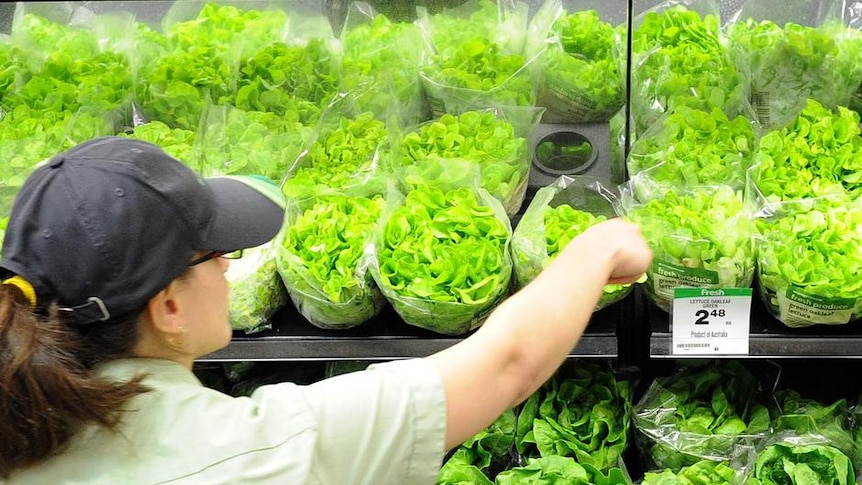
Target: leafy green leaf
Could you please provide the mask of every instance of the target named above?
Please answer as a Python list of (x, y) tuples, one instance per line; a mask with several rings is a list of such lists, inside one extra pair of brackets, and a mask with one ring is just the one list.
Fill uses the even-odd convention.
[(488, 200), (472, 189), (462, 188), (445, 191), (434, 187), (420, 186), (408, 193), (402, 205), (395, 209), (384, 225), (376, 255), (377, 263), (375, 277), (382, 290), (406, 323), (446, 334), (461, 334), (478, 326), (490, 310), (507, 294), (512, 268), (508, 248), (511, 232), (506, 216)]

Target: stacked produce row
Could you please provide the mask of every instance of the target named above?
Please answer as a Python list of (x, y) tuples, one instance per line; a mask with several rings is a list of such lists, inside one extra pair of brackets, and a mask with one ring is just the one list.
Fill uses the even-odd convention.
[[(37, 162), (78, 142), (100, 135), (129, 136), (157, 143), (204, 175), (256, 175), (276, 183), (289, 212), (282, 235), (256, 257), (244, 258), (232, 272), (235, 328), (251, 331), (265, 327), (268, 316), (289, 297), (311, 323), (326, 328), (346, 328), (364, 323), (389, 301), (407, 323), (453, 335), (471, 331), (507, 294), (530, 281), (568, 239), (602, 218), (619, 215), (641, 223), (657, 257), (643, 285), (658, 307), (668, 310), (675, 286), (756, 287), (770, 311), (786, 325), (841, 324), (857, 319), (862, 308), (858, 195), (862, 180), (858, 113), (846, 107), (857, 104), (862, 68), (858, 61), (862, 37), (838, 18), (813, 26), (753, 19), (744, 8), (722, 22), (717, 0), (664, 3), (631, 19), (630, 138), (615, 136), (613, 145), (631, 145), (625, 164), (632, 178), (620, 188), (596, 187), (596, 181), (561, 178), (530, 208), (522, 208), (531, 164), (529, 135), (538, 122), (609, 122), (614, 130), (621, 127), (626, 26), (611, 26), (593, 10), (567, 11), (558, 0), (548, 0), (531, 16), (526, 4), (475, 0), (433, 13), (419, 7), (414, 21), (392, 21), (365, 5), (353, 4), (338, 36), (325, 17), (287, 2), (263, 11), (210, 3), (176, 2), (156, 27), (123, 13), (97, 15), (72, 2), (45, 12), (21, 3), (6, 43), (1, 43), (0, 100), (5, 115), (0, 123), (0, 231), (5, 226), (14, 193)], [(598, 192), (614, 207), (581, 207), (571, 198)], [(530, 229), (512, 231), (510, 218), (523, 211)], [(619, 299), (627, 288), (610, 288), (600, 307)]]
[(817, 399), (805, 396), (782, 381), (780, 365), (771, 368), (745, 367), (738, 361), (690, 362), (652, 381), (636, 403), (631, 402), (632, 375), (594, 362), (578, 361), (555, 376), (524, 404), (500, 417), (497, 421), (449, 454), (439, 475), (437, 485), (472, 484), (576, 484), (619, 485), (637, 483), (643, 485), (767, 485), (812, 484), (855, 485), (862, 463), (858, 398)]
[[(747, 16), (747, 4), (728, 18), (720, 19), (718, 1), (666, 2), (635, 17), (632, 27), (631, 146), (626, 165), (631, 179), (620, 189), (619, 214), (640, 223), (656, 255), (644, 286), (656, 306), (669, 311), (676, 287), (726, 288), (755, 286), (770, 313), (787, 326), (798, 327), (819, 324), (845, 324), (858, 319), (862, 310), (862, 278), (858, 277), (862, 256), (859, 191), (862, 174), (860, 115), (851, 109), (862, 78), (862, 34), (839, 17), (826, 15), (818, 26), (787, 21), (784, 25)], [(784, 9), (783, 2), (757, 2), (759, 10)]]
[[(414, 21), (392, 21), (362, 3), (353, 5), (338, 36), (325, 16), (287, 1), (260, 10), (216, 3), (175, 2), (158, 25), (148, 25), (127, 12), (96, 14), (73, 2), (40, 11), (39, 4), (19, 4), (8, 41), (0, 45), (3, 62), (0, 102), (6, 114), (0, 123), (0, 153), (4, 158), (0, 210), (4, 226), (14, 193), (40, 161), (74, 144), (101, 135), (125, 136), (154, 142), (204, 176), (256, 176), (273, 184), (258, 183), (286, 208), (285, 226), (273, 243), (248, 251), (228, 272), (232, 293), (231, 320), (235, 329), (251, 332), (266, 328), (269, 317), (290, 299), (311, 324), (331, 330), (362, 325), (390, 303), (407, 323), (447, 334), (462, 334), (473, 329), (516, 286), (510, 247), (514, 239), (510, 218), (522, 210), (531, 162), (527, 138), (547, 110), (537, 102), (545, 98), (553, 121), (605, 120), (622, 105), (623, 90), (612, 48), (621, 30), (600, 19), (596, 11), (567, 12), (558, 1), (549, 1), (530, 19), (527, 4), (473, 0), (433, 14), (419, 7)], [(548, 245), (551, 250), (519, 257), (538, 268), (590, 220), (573, 229), (560, 223)], [(523, 285), (536, 275), (533, 271), (517, 278)]]

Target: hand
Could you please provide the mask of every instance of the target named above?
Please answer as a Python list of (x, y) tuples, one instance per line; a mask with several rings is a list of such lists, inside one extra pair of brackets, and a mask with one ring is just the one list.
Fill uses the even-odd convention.
[(638, 225), (618, 218), (614, 218), (592, 226), (585, 231), (574, 240), (584, 244), (579, 250), (586, 250), (598, 256), (604, 252), (611, 250), (610, 260), (611, 264), (608, 284), (622, 284), (635, 282), (647, 271), (652, 260), (653, 254), (642, 235)]

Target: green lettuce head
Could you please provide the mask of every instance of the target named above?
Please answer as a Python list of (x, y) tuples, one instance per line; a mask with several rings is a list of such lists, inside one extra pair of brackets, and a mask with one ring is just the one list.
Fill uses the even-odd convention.
[(406, 323), (447, 335), (463, 334), (479, 326), (490, 311), (507, 295), (512, 272), (509, 245), (512, 231), (501, 205), (483, 189), (462, 188), (445, 191), (440, 188), (421, 186), (407, 194), (402, 204), (393, 210), (377, 239), (374, 270), (374, 277), (383, 292)]
[(300, 313), (316, 326), (327, 329), (342, 329), (357, 326), (379, 313), (385, 303), (370, 274), (364, 252), (365, 246), (385, 206), (383, 196), (365, 197), (342, 195), (328, 195), (289, 204), (285, 224), (278, 252), (278, 270), (293, 301)]

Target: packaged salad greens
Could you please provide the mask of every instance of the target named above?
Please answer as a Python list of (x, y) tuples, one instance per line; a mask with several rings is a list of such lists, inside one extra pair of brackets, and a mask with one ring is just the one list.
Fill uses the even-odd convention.
[(862, 138), (860, 134), (860, 118), (858, 113), (840, 106), (834, 110), (828, 109), (816, 100), (808, 99), (804, 107), (791, 122), (780, 129), (769, 132), (762, 137), (755, 153), (748, 177), (753, 185), (750, 191), (755, 198), (767, 203), (822, 197), (834, 197), (857, 198), (862, 192)]
[(862, 317), (862, 280), (859, 276), (862, 266), (862, 234), (859, 230), (862, 225), (862, 201), (847, 201), (845, 197), (823, 197), (814, 199), (765, 204), (757, 214), (755, 240), (757, 255), (758, 293), (772, 315), (789, 327), (803, 327), (819, 324), (845, 324)]
[[(277, 271), (275, 256), (276, 243), (274, 239), (258, 247), (243, 250), (242, 257), (231, 261), (225, 276), (227, 280), (230, 294), (229, 305), (230, 322), (233, 329), (252, 333), (270, 328), (269, 320), (273, 314), (287, 303), (287, 294)], [(231, 176), (255, 188), (281, 206), (285, 207), (285, 201), (276, 185), (264, 177)]]
[(627, 161), (628, 174), (633, 175), (646, 171), (650, 178), (658, 182), (683, 186), (722, 184), (741, 189), (745, 186), (746, 176), (756, 145), (755, 131), (752, 122), (742, 115), (730, 118), (717, 107), (707, 111), (685, 106), (679, 106), (663, 115), (632, 144)]
[(417, 21), (423, 33), (426, 45), (420, 61), (420, 75), (424, 92), (433, 116), (438, 117), (447, 113), (456, 115), (466, 111), (502, 106), (535, 106), (535, 89), (527, 66), (536, 58), (528, 59), (525, 54), (525, 42), (528, 20), (528, 5), (524, 2), (496, 0), (471, 0), (461, 5), (432, 15), (424, 8), (418, 9), (419, 17)]
[(856, 485), (856, 476), (851, 459), (840, 450), (832, 446), (828, 439), (814, 435), (798, 435), (783, 433), (778, 433), (771, 438), (769, 443), (758, 452), (752, 476), (746, 481), (746, 485), (778, 485), (790, 483), (813, 483), (849, 485)]
[(374, 244), (369, 247), (372, 274), (380, 289), (403, 320), (408, 324), (446, 335), (464, 334), (480, 326), (488, 315), (508, 294), (512, 271), (512, 265), (509, 247), (512, 231), (509, 220), (499, 202), (484, 189), (470, 187), (450, 188), (422, 185), (407, 193), (403, 200), (398, 200), (376, 235)]
[[(580, 176), (572, 177), (562, 176), (552, 184), (539, 189), (514, 230), (512, 240), (512, 254), (517, 285), (523, 287), (533, 280), (556, 255), (573, 239), (587, 228), (602, 221), (615, 217), (614, 206), (615, 195), (593, 178)], [(632, 284), (609, 284), (604, 287), (603, 294), (597, 305), (596, 311), (624, 298), (632, 289)]]
[(540, 118), (542, 110), (533, 108), (499, 107), (494, 109), (469, 111), (456, 115), (447, 114), (409, 129), (398, 138), (392, 158), (393, 171), (405, 191), (422, 184), (445, 184), (450, 187), (461, 186), (481, 186), (502, 203), (507, 214), (513, 215), (518, 212), (525, 198), (531, 162), (527, 144), (530, 131)]
[(714, 107), (733, 118), (748, 108), (748, 83), (745, 72), (739, 69), (734, 63), (721, 31), (719, 16), (719, 2), (712, 0), (692, 0), (688, 1), (665, 1), (635, 17), (632, 22), (631, 55), (632, 74), (631, 111), (634, 124), (632, 130), (638, 136), (665, 113), (682, 105), (710, 113)]
[(752, 211), (744, 200), (742, 191), (726, 185), (687, 187), (670, 187), (656, 183), (639, 174), (622, 187), (618, 212), (624, 217), (639, 224), (644, 235), (654, 254), (654, 258), (643, 285), (651, 299), (659, 308), (669, 312), (674, 296), (674, 289), (678, 287), (711, 288), (746, 288), (751, 285), (754, 273), (754, 225)]
[(231, 326), (234, 330), (241, 330), (248, 334), (271, 328), (269, 320), (275, 313), (288, 302), (288, 296), (277, 271), (275, 256), (275, 242), (271, 241), (263, 245), (244, 250), (241, 258), (232, 260), (225, 275), (228, 283), (230, 297), (229, 302), (229, 315)]
[(581, 361), (567, 374), (559, 373), (550, 379), (521, 406), (518, 412), (516, 447), (521, 457), (532, 458), (558, 456), (572, 457), (580, 465), (594, 467), (598, 470), (607, 471), (622, 466), (624, 454), (630, 443), (630, 428), (632, 420), (632, 383), (622, 374), (615, 373), (610, 367), (596, 363)]
[(381, 194), (357, 195), (327, 193), (305, 199), (292, 199), (288, 201), (285, 224), (279, 237), (277, 256), (278, 271), (299, 313), (315, 326), (326, 329), (344, 329), (358, 326), (379, 313), (385, 304), (385, 300), (373, 280), (364, 250), (386, 205), (385, 198)]
[(761, 386), (754, 374), (737, 361), (715, 361), (711, 362), (696, 362), (678, 369), (669, 376), (655, 378), (634, 408), (634, 425), (637, 431), (638, 447), (644, 458), (645, 467), (650, 470), (669, 469), (675, 473), (687, 466), (692, 466), (703, 460), (733, 463), (746, 463), (757, 443), (761, 442), (770, 433), (770, 414), (763, 402)]
[(304, 198), (326, 191), (367, 193), (376, 192), (381, 193), (386, 189), (388, 173), (386, 163), (389, 133), (386, 123), (375, 117), (374, 113), (368, 111), (357, 113), (354, 94), (341, 96), (331, 104), (321, 118), (301, 153), (287, 168), (282, 185), (283, 192), (290, 198)]
[(862, 78), (862, 66), (857, 62), (862, 50), (862, 33), (846, 25), (842, 18), (841, 2), (828, 0), (814, 4), (789, 5), (785, 0), (764, 0), (756, 2), (746, 2), (735, 16), (736, 20), (725, 25), (730, 49), (737, 65), (750, 69), (750, 100), (760, 124), (769, 129), (778, 129), (790, 122), (805, 105), (806, 99), (811, 98), (831, 109), (848, 105)]
[(394, 117), (400, 126), (411, 126), (428, 118), (427, 108), (419, 76), (419, 68), (423, 42), (419, 26), (414, 22), (393, 20), (364, 3), (352, 2), (341, 35), (343, 50), (339, 80), (343, 92), (358, 91), (357, 102), (360, 111), (372, 112), (380, 119), (387, 120)]
[(205, 107), (209, 104), (233, 104), (236, 100), (236, 88), (239, 77), (239, 59), (281, 39), (288, 20), (285, 11), (248, 9), (209, 2), (174, 2), (162, 21), (167, 41), (164, 51), (141, 69), (142, 88), (137, 98), (147, 119), (161, 121), (174, 128), (197, 130)]
[(612, 115), (622, 107), (624, 100), (622, 77), (617, 68), (618, 63), (614, 56), (614, 45), (625, 28), (624, 24), (617, 27), (602, 19), (596, 9), (570, 10), (564, 8), (561, 0), (547, 0), (530, 21), (527, 54), (530, 58), (537, 57), (529, 66), (537, 89), (537, 105), (547, 108), (542, 117), (544, 123), (579, 123), (608, 121)]

